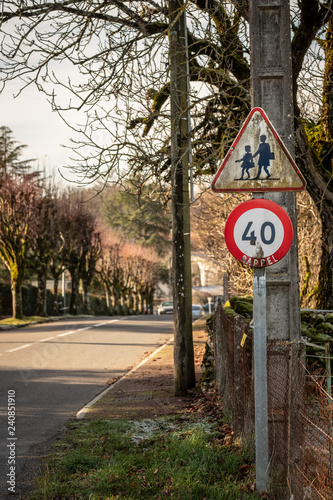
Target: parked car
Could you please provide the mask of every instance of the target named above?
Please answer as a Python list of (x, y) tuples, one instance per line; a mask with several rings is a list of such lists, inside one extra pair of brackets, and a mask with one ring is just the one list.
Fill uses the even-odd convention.
[(167, 314), (172, 314), (173, 312), (173, 301), (163, 301), (158, 307), (157, 311), (158, 315)]
[(201, 305), (193, 304), (192, 307), (192, 316), (201, 316), (202, 314), (202, 307)]
[[(214, 310), (214, 304), (213, 302), (209, 303), (211, 304), (207, 303), (203, 305), (203, 309), (205, 313), (213, 312)], [(209, 311), (209, 307), (210, 305), (210, 309)]]

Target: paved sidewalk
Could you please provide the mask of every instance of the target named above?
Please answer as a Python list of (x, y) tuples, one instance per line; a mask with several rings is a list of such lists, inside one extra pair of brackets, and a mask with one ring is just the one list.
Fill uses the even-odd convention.
[[(172, 414), (184, 408), (190, 401), (191, 397), (174, 397), (173, 368), (173, 342), (170, 342), (146, 358), (143, 363), (116, 382), (112, 384), (105, 394), (88, 409), (78, 412), (77, 418), (84, 418), (88, 420), (99, 419), (105, 419), (109, 420), (151, 418)], [(193, 330), (195, 365), (197, 384), (200, 385), (201, 371), (201, 365), (207, 337), (205, 318), (201, 318), (194, 323)]]

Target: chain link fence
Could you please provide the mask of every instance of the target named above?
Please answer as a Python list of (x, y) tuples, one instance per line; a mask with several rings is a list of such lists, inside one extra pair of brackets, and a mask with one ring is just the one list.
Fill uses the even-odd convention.
[[(328, 344), (321, 346), (309, 344), (306, 356), (306, 345), (304, 341), (284, 342), (268, 342), (267, 351), (269, 443), (272, 491), (278, 500), (333, 499), (333, 405), (331, 383), (331, 366), (332, 352)], [(222, 308), (222, 301), (218, 301), (215, 308), (213, 341), (214, 359), (214, 387), (222, 399), (224, 411), (230, 417), (236, 434), (254, 445), (254, 398), (253, 375), (253, 332), (250, 326), (242, 316), (237, 315), (227, 316)]]
[(317, 345), (308, 344), (308, 351), (305, 369), (305, 405), (301, 416), (304, 429), (304, 452), (302, 472), (304, 483), (304, 499), (333, 499), (333, 404), (331, 384), (331, 365), (332, 357), (331, 348), (333, 344), (328, 342)]

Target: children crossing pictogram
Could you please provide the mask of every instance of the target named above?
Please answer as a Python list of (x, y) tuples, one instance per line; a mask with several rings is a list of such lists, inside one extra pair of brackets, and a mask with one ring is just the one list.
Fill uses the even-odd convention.
[(239, 180), (243, 180), (244, 178), (244, 173), (248, 174), (247, 175), (247, 179), (251, 178), (250, 177), (249, 169), (250, 169), (254, 168), (253, 156), (251, 152), (251, 146), (246, 144), (245, 149), (245, 154), (243, 158), (239, 160), (236, 160), (236, 164), (238, 162), (242, 162), (241, 169), (242, 167), (242, 175)]
[(257, 151), (253, 156), (254, 159), (258, 154), (259, 156), (258, 167), (258, 171), (257, 175), (254, 179), (260, 179), (260, 176), (262, 168), (264, 168), (264, 170), (267, 175), (267, 179), (268, 179), (272, 176), (271, 175), (268, 169), (270, 165), (270, 161), (273, 159), (269, 143), (265, 142), (267, 138), (266, 135), (261, 135), (260, 138), (260, 143)]
[(261, 108), (254, 108), (249, 115), (228, 152), (212, 183), (212, 190), (219, 192), (250, 191), (297, 191), (305, 189), (305, 180), (270, 121)]

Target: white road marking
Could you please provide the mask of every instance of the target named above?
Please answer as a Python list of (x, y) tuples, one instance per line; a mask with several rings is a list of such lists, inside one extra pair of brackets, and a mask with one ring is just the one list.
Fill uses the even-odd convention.
[[(109, 321), (101, 323), (100, 323), (86, 327), (80, 328), (79, 329), (66, 332), (59, 334), (55, 337), (50, 337), (36, 341), (34, 344), (28, 344), (12, 349), (5, 351), (6, 352), (11, 353), (31, 346), (37, 343), (47, 342), (56, 338), (67, 336), (81, 331), (88, 330), (101, 326), (120, 321), (120, 319), (114, 319)], [(122, 318), (125, 319), (129, 319), (126, 317)], [(0, 356), (4, 354), (0, 353)]]
[(14, 352), (18, 350), (23, 349), (27, 347), (31, 346), (31, 344), (27, 344), (10, 350), (5, 351), (8, 352)]
[(61, 333), (63, 334), (58, 334), (57, 337), (61, 337), (73, 334), (74, 333), (76, 332), (74, 331), (68, 331), (70, 332)]

